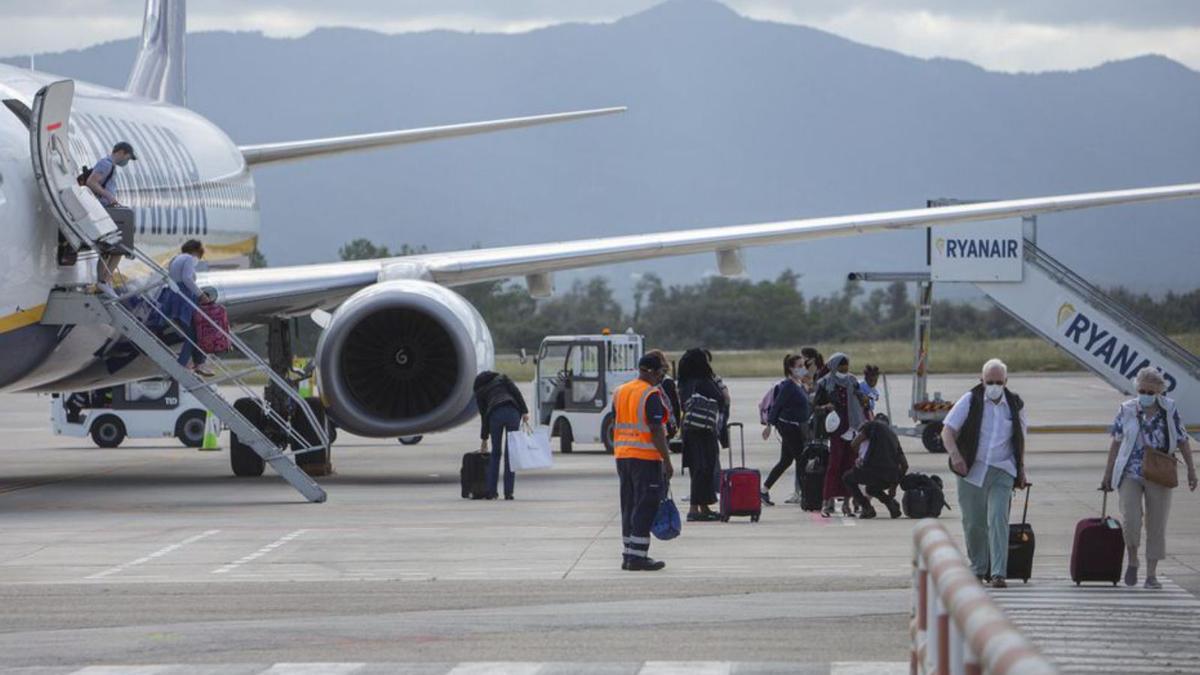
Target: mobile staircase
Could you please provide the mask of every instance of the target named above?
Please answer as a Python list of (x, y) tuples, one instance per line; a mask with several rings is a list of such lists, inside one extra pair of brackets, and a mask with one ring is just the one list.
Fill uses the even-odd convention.
[[(325, 502), (326, 492), (296, 464), (296, 455), (329, 450), (329, 436), (322, 414), (312, 408), (291, 385), (231, 331), (224, 330), (184, 294), (179, 295), (192, 306), (195, 316), (223, 334), (237, 358), (250, 364), (234, 366), (213, 354), (206, 355), (216, 375), (208, 381), (177, 362), (177, 354), (167, 342), (176, 336), (198, 348), (181, 326), (158, 307), (157, 296), (165, 288), (181, 291), (163, 267), (131, 243), (88, 189), (76, 185), (67, 135), (74, 82), (68, 80), (50, 84), (35, 95), (30, 128), (35, 174), (64, 238), (74, 248), (95, 250), (103, 268), (109, 255), (119, 253), (138, 261), (145, 267), (119, 292), (97, 285), (79, 285), (57, 288), (51, 292), (42, 323), (65, 326), (95, 324), (109, 326), (193, 395), (232, 432), (234, 442), (249, 446), (262, 462), (269, 465), (310, 502)], [(288, 397), (288, 410), (280, 411), (270, 405), (246, 382), (249, 376), (264, 377)], [(243, 397), (233, 404), (220, 393), (219, 386), (236, 388)], [(161, 328), (151, 329), (146, 322), (156, 316)], [(109, 349), (119, 348), (121, 339), (111, 341)]]

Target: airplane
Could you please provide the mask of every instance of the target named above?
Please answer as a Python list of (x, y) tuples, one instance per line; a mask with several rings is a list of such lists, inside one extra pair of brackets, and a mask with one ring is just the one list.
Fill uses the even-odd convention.
[[(149, 359), (135, 359), (115, 369), (101, 356), (118, 332), (106, 325), (59, 326), (42, 323), (52, 291), (62, 285), (95, 283), (95, 253), (82, 252), (72, 264), (59, 264), (60, 205), (31, 148), (31, 134), (59, 134), (73, 158), (102, 158), (117, 140), (131, 141), (140, 157), (118, 172), (116, 195), (136, 212), (136, 246), (150, 257), (164, 262), (186, 239), (201, 238), (214, 264), (242, 262), (255, 247), (261, 227), (252, 169), (272, 163), (305, 161), (330, 155), (610, 115), (623, 107), (259, 145), (237, 145), (219, 127), (185, 107), (184, 48), (185, 0), (147, 0), (141, 45), (126, 90), (119, 91), (0, 64), (0, 208), (0, 392), (58, 392), (107, 386), (160, 374)], [(199, 284), (225, 306), (233, 323), (242, 327), (302, 316), (320, 317), (323, 330), (314, 360), (325, 411), (341, 430), (375, 438), (415, 436), (451, 428), (474, 416), (473, 377), (494, 365), (494, 346), (486, 322), (453, 287), (477, 282), (524, 277), (535, 297), (551, 293), (553, 272), (616, 263), (713, 252), (723, 275), (744, 272), (742, 249), (816, 239), (1018, 217), (1076, 209), (1200, 196), (1200, 183), (1186, 184), (590, 239), (416, 255), (398, 258), (259, 269), (213, 269), (200, 275)], [(36, 110), (39, 94), (66, 88), (69, 122), (63, 129), (43, 130)], [(131, 260), (121, 269), (132, 278), (147, 271)]]

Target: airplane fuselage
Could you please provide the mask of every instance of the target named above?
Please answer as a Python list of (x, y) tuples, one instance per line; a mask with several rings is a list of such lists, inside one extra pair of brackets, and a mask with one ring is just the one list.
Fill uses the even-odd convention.
[[(189, 110), (97, 86), (77, 82), (70, 131), (71, 154), (76, 164), (90, 166), (110, 152), (114, 143), (124, 140), (133, 144), (139, 159), (117, 169), (116, 193), (120, 202), (136, 211), (136, 246), (152, 257), (164, 262), (189, 238), (204, 240), (210, 265), (243, 266), (256, 245), (260, 222), (254, 181), (237, 146), (218, 126)], [(0, 109), (0, 356), (0, 391), (53, 390), (97, 385), (128, 378), (128, 373), (114, 374), (96, 354), (114, 337), (110, 329), (99, 326), (52, 327), (39, 324), (51, 290), (58, 284), (91, 282), (95, 273), (95, 256), (82, 254), (75, 266), (58, 265), (58, 222), (45, 202), (34, 175), (28, 128), (7, 105)], [(61, 77), (0, 65), (0, 100), (15, 100), (29, 107), (37, 90)], [(127, 260), (121, 266), (122, 273), (138, 275), (137, 264)]]

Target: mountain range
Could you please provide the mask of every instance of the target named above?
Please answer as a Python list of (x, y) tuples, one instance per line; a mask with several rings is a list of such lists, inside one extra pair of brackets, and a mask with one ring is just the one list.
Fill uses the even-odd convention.
[[(1200, 181), (1200, 74), (1166, 58), (1150, 55), (1079, 71), (1018, 74), (990, 72), (963, 61), (916, 58), (854, 42), (812, 28), (750, 20), (711, 0), (670, 0), (647, 11), (607, 24), (564, 24), (516, 35), (439, 31), (390, 35), (354, 29), (320, 29), (298, 39), (273, 39), (257, 33), (205, 32), (188, 34), (189, 105), (245, 144), (423, 126), (613, 105), (630, 106), (622, 116), (256, 169), (263, 223), (260, 247), (272, 265), (332, 260), (339, 246), (354, 237), (446, 250), (923, 206), (927, 198), (1008, 198)], [(1194, 263), (1200, 247), (1200, 202), (1192, 201), (1043, 216), (1039, 236), (1041, 246), (1095, 283), (1157, 293), (1200, 286)], [(763, 279), (792, 267), (810, 294), (838, 288), (850, 270), (920, 270), (925, 258), (922, 232), (817, 241), (745, 252), (751, 277)], [(75, 51), (36, 56), (38, 69), (122, 88), (137, 47), (132, 38)], [(686, 282), (715, 271), (715, 260), (706, 256), (652, 263), (651, 268), (670, 282)], [(600, 269), (625, 293), (645, 264)]]

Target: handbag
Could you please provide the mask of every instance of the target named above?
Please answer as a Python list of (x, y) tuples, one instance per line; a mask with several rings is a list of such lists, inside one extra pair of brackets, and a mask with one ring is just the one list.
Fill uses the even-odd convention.
[(514, 431), (509, 431), (505, 436), (506, 451), (510, 468), (515, 472), (551, 468), (553, 463), (550, 445), (550, 428), (541, 426), (535, 429), (524, 423), (521, 429)]
[(1178, 480), (1177, 467), (1178, 461), (1171, 453), (1149, 448), (1145, 452), (1142, 468), (1143, 478), (1154, 483), (1167, 488), (1174, 488), (1178, 486)]
[(677, 537), (681, 533), (682, 523), (680, 513), (669, 490), (660, 502), (651, 527), (651, 533), (660, 540), (669, 540)]

